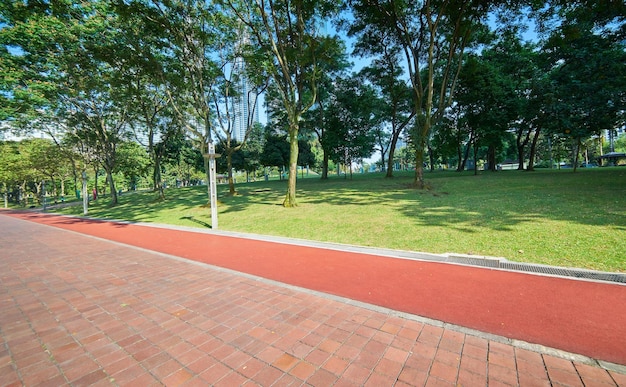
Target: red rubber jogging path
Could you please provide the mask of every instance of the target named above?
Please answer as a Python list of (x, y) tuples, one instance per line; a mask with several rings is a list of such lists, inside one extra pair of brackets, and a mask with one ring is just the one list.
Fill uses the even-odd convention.
[(24, 212), (3, 212), (1, 213), (118, 242), (218, 266), (305, 288), (327, 293), (490, 333), (584, 355), (600, 360), (626, 365), (626, 285), (603, 283), (424, 261), (391, 258), (366, 254), (173, 229)]

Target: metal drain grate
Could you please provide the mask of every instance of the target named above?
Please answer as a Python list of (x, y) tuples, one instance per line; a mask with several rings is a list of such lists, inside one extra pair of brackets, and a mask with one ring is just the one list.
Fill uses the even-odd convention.
[(446, 260), (448, 262), (464, 264), (476, 266), (490, 267), (497, 268), (501, 266), (499, 260), (493, 259), (476, 258), (470, 257), (467, 258), (463, 257), (458, 257), (454, 256), (450, 257)]
[(594, 271), (579, 269), (574, 269), (541, 265), (511, 262), (504, 259), (480, 257), (450, 255), (444, 260), (448, 262), (476, 266), (496, 268), (515, 271), (528, 272), (566, 277), (570, 277), (626, 284), (626, 274)]
[(505, 269), (530, 272), (540, 273), (561, 276), (580, 278), (587, 279), (613, 282), (624, 283), (626, 284), (626, 275), (617, 273), (611, 273), (574, 269), (562, 268), (536, 265), (522, 264), (507, 262), (501, 262), (500, 267)]

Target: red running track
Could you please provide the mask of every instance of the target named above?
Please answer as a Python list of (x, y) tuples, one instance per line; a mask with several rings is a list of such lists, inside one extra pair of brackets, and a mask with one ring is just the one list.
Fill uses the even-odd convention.
[(1, 212), (9, 215), (114, 241), (214, 265), (309, 289), (331, 294), (523, 341), (538, 344), (626, 366), (626, 285), (602, 283), (432, 262), (392, 258), (359, 253), (218, 235), (208, 233), (59, 216), (39, 213)]

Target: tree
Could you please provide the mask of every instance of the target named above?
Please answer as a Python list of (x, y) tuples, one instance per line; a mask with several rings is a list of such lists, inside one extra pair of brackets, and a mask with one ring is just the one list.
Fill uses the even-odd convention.
[(288, 189), (283, 203), (285, 207), (297, 207), (296, 194), (296, 182), (300, 120), (303, 114), (314, 105), (317, 95), (317, 83), (320, 76), (319, 63), (332, 60), (338, 46), (336, 38), (320, 36), (319, 31), (322, 18), (335, 12), (338, 4), (333, 1), (306, 0), (277, 2), (262, 0), (248, 1), (224, 0), (238, 18), (248, 29), (250, 36), (250, 51), (259, 60), (254, 63), (258, 72), (269, 74), (273, 82), (270, 86), (277, 91), (288, 119), (288, 133), (290, 148)]
[(508, 133), (510, 123), (519, 116), (517, 109), (517, 100), (514, 86), (511, 78), (506, 76), (496, 61), (488, 59), (489, 55), (485, 53), (483, 57), (473, 56), (469, 57), (464, 66), (459, 79), (459, 88), (456, 100), (463, 110), (464, 118), (472, 131), (470, 135), (475, 145), (487, 147), (487, 162), (490, 170), (495, 171), (498, 160), (497, 153), (503, 146)]
[(67, 30), (56, 14), (68, 17), (66, 5), (59, 4), (54, 15), (45, 16), (48, 6), (43, 3), (29, 6), (20, 1), (2, 2), (0, 6), (0, 91), (0, 120), (5, 123), (0, 130), (3, 131), (9, 128), (15, 132), (28, 132), (30, 123), (42, 115), (43, 109), (50, 105), (51, 98), (57, 85), (50, 79), (49, 75), (56, 65), (54, 58), (48, 56), (49, 45), (62, 41), (69, 41), (72, 37), (72, 31)]
[(173, 148), (166, 143), (179, 137), (183, 129), (173, 108), (167, 91), (176, 80), (172, 75), (174, 65), (172, 56), (167, 53), (168, 38), (166, 31), (153, 22), (159, 16), (157, 10), (142, 2), (134, 1), (129, 3), (123, 2), (115, 3), (114, 7), (120, 18), (124, 43), (117, 47), (116, 55), (124, 60), (128, 66), (124, 80), (124, 84), (132, 101), (129, 119), (138, 142), (144, 142), (151, 159), (152, 169), (152, 188), (159, 193), (160, 199), (164, 199), (164, 184), (161, 172), (163, 160), (169, 156), (165, 153)]
[(599, 35), (615, 43), (623, 42), (626, 37), (626, 7), (623, 1), (615, 0), (608, 0), (604, 1), (590, 0), (550, 0), (546, 2), (531, 2), (539, 31), (544, 35), (548, 36), (555, 30), (566, 24), (571, 25), (583, 25), (587, 28), (594, 31)]
[(204, 159), (198, 148), (193, 145), (191, 141), (182, 137), (159, 143), (158, 145), (169, 148), (166, 153), (167, 157), (164, 161), (164, 168), (168, 177), (178, 186), (184, 186), (195, 185), (207, 177), (204, 169)]
[[(286, 137), (284, 136), (266, 131), (263, 149), (260, 158), (261, 164), (265, 166), (276, 166), (281, 168), (288, 167), (290, 160), (290, 150), (289, 143)], [(281, 174), (281, 180), (282, 178), (282, 172)]]
[(380, 126), (380, 113), (376, 111), (381, 105), (380, 101), (372, 87), (362, 83), (358, 76), (345, 79), (337, 79), (333, 86), (333, 94), (327, 116), (328, 127), (324, 142), (324, 146), (328, 147), (330, 158), (337, 163), (341, 163), (351, 168), (352, 162), (371, 155), (374, 148), (376, 131)]
[(519, 162), (519, 170), (524, 170), (524, 162), (527, 158), (527, 149), (529, 145), (535, 144), (540, 132), (540, 127), (534, 122), (529, 97), (533, 93), (533, 89), (539, 81), (541, 74), (538, 64), (538, 56), (535, 45), (530, 43), (522, 43), (519, 37), (519, 32), (515, 30), (511, 30), (503, 32), (498, 41), (482, 53), (483, 58), (493, 64), (499, 73), (499, 77), (505, 83), (501, 86), (508, 88), (505, 92), (508, 100), (504, 102), (509, 113), (508, 129), (514, 131), (516, 136), (517, 158)]
[[(365, 54), (369, 51), (372, 44), (378, 45), (382, 43), (379, 57), (373, 60), (371, 65), (364, 68), (359, 74), (364, 77), (377, 89), (381, 98), (386, 102), (380, 106), (380, 118), (386, 118), (390, 131), (388, 137), (382, 130), (383, 124), (380, 130), (376, 132), (377, 140), (383, 166), (383, 170), (386, 169), (386, 178), (393, 177), (393, 161), (398, 141), (401, 135), (409, 125), (416, 113), (411, 104), (411, 87), (407, 85), (407, 81), (402, 79), (403, 72), (400, 60), (401, 51), (399, 47), (390, 44), (391, 38), (388, 34), (374, 42), (368, 40), (372, 36), (366, 36), (357, 44), (356, 52)], [(388, 151), (388, 158), (384, 157)], [(385, 161), (387, 164), (385, 169)]]
[[(59, 117), (74, 136), (86, 138), (96, 151), (102, 155), (102, 166), (106, 172), (111, 191), (111, 204), (117, 204), (115, 185), (112, 175), (116, 161), (116, 145), (126, 134), (128, 98), (119, 84), (126, 64), (113, 54), (120, 43), (118, 18), (106, 1), (83, 3), (39, 3), (32, 7), (18, 1), (4, 14), (8, 15), (4, 43), (19, 49), (12, 54), (18, 57), (24, 69), (22, 84), (45, 84), (46, 88), (39, 105), (43, 115)], [(41, 89), (32, 87), (32, 94)]]
[(575, 139), (577, 149), (574, 162), (574, 172), (578, 163), (579, 148), (584, 138), (600, 134), (602, 130), (610, 130), (624, 124), (626, 108), (626, 67), (622, 64), (626, 62), (626, 52), (621, 44), (594, 32), (589, 24), (581, 23), (572, 24), (566, 23), (551, 35), (544, 47), (553, 67), (550, 74), (557, 88), (557, 106), (560, 108), (556, 117), (560, 134)]
[[(487, 162), (490, 170), (495, 171), (497, 160), (496, 153), (507, 141), (510, 132), (515, 133), (519, 169), (523, 169), (526, 156), (526, 148), (532, 136), (535, 142), (539, 129), (529, 110), (532, 105), (529, 98), (532, 94), (532, 88), (538, 74), (538, 68), (535, 62), (535, 54), (530, 45), (522, 45), (514, 32), (503, 32), (497, 40), (483, 49), (480, 55), (468, 55), (460, 72), (454, 108), (448, 110), (448, 117), (458, 113), (457, 122), (461, 127), (452, 130), (459, 134), (465, 128), (469, 129), (467, 144), (464, 155), (460, 154), (462, 148), (458, 148), (459, 165), (458, 170), (463, 170), (471, 144), (487, 146)], [(439, 134), (439, 139), (444, 138)]]
[(123, 176), (128, 190), (134, 190), (139, 183), (141, 179), (146, 177), (149, 173), (150, 161), (149, 155), (145, 148), (135, 141), (125, 141), (119, 144), (117, 152), (118, 154), (118, 160), (115, 172), (120, 172)]
[[(214, 144), (220, 128), (220, 109), (232, 90), (227, 74), (227, 68), (234, 63), (236, 42), (240, 36), (239, 29), (217, 3), (198, 0), (190, 1), (175, 0), (163, 2), (151, 0), (134, 0), (139, 13), (150, 20), (155, 31), (160, 31), (165, 34), (166, 69), (168, 85), (166, 91), (179, 123), (181, 123), (202, 155), (208, 154), (209, 144)], [(209, 156), (204, 159), (205, 180), (210, 181)], [(207, 192), (210, 202), (212, 185), (207, 183)]]
[(32, 163), (33, 157), (31, 156), (33, 148), (30, 141), (21, 141), (18, 145), (18, 153), (20, 158), (20, 162), (17, 167), (19, 181), (18, 194), (23, 205), (27, 207), (29, 197), (32, 194), (38, 201), (41, 185), (41, 181), (43, 177), (42, 173), (35, 169)]
[(315, 165), (317, 160), (315, 154), (312, 149), (310, 141), (305, 139), (300, 139), (298, 144), (299, 148), (298, 162), (298, 166), (301, 166), (302, 168)]
[(254, 172), (261, 167), (260, 157), (263, 150), (263, 126), (258, 123), (253, 126), (253, 128), (245, 145), (241, 150), (243, 161), (243, 168), (246, 172), (248, 182), (249, 180), (249, 174)]
[(44, 198), (43, 194), (52, 195), (56, 199), (59, 195), (59, 188), (61, 189), (60, 196), (64, 195), (64, 181), (70, 174), (69, 164), (62, 150), (52, 140), (37, 138), (23, 140), (19, 142), (0, 142), (0, 149), (1, 153), (0, 160), (0, 190), (4, 195), (5, 205), (8, 204), (10, 194), (15, 200), (24, 199), (23, 205), (27, 204), (25, 198), (31, 192), (38, 201)]
[[(552, 137), (551, 133), (554, 133), (555, 129), (559, 125), (557, 120), (555, 114), (559, 108), (557, 89), (550, 75), (550, 65), (546, 61), (541, 59), (543, 55), (538, 55), (539, 62), (537, 67), (540, 72), (533, 78), (528, 95), (522, 114), (522, 124), (528, 127), (528, 136), (532, 130), (534, 133), (530, 145), (527, 170), (533, 172), (538, 153), (539, 142), (541, 135), (547, 133), (548, 137)], [(547, 149), (551, 159), (551, 149)]]
[(345, 76), (345, 71), (349, 66), (346, 59), (345, 48), (341, 44), (340, 49), (337, 53), (337, 60), (331, 63), (320, 63), (320, 71), (321, 75), (318, 81), (316, 103), (310, 110), (303, 114), (302, 124), (300, 129), (309, 132), (314, 132), (321, 147), (322, 155), (322, 170), (321, 179), (328, 179), (328, 175), (330, 155), (331, 150), (327, 143), (327, 134), (329, 130), (329, 116), (332, 109), (335, 87), (335, 80), (340, 77)]
[(472, 41), (472, 33), (483, 27), (489, 11), (501, 2), (496, 1), (482, 0), (433, 0), (422, 2), (408, 2), (397, 0), (384, 0), (362, 1), (349, 1), (354, 15), (354, 23), (350, 26), (349, 34), (357, 37), (361, 42), (381, 43), (370, 45), (369, 52), (379, 54), (384, 46), (391, 44), (404, 53), (404, 61), (408, 78), (412, 87), (412, 112), (416, 117), (411, 135), (415, 153), (415, 170), (414, 185), (420, 188), (425, 187), (423, 174), (424, 154), (432, 125), (443, 116), (446, 107), (450, 105), (455, 91), (458, 72), (462, 63), (461, 56)]
[[(260, 94), (267, 88), (268, 79), (251, 70), (248, 61), (255, 60), (246, 52), (247, 32), (239, 30), (239, 41), (236, 47), (235, 57), (230, 70), (227, 74), (225, 87), (221, 89), (221, 95), (214, 95), (215, 107), (217, 114), (217, 124), (220, 130), (216, 132), (220, 144), (223, 149), (223, 156), (226, 161), (230, 196), (236, 193), (234, 185), (233, 171), (236, 167), (233, 157), (241, 158), (241, 149), (246, 143), (255, 125), (255, 119), (258, 115), (258, 102)], [(235, 139), (235, 131), (243, 128), (243, 137)], [(239, 167), (243, 167), (243, 158), (238, 161)]]
[[(431, 170), (434, 170), (435, 159), (441, 159), (447, 165), (450, 159), (455, 159), (457, 163), (456, 170), (459, 172), (465, 170), (474, 142), (475, 131), (470, 128), (464, 114), (464, 106), (456, 102), (452, 107), (449, 108), (446, 114), (433, 128), (433, 135), (430, 143), (431, 155)], [(459, 86), (460, 91), (462, 94), (462, 86)]]
[[(564, 0), (550, 0), (546, 4), (538, 3), (536, 7), (536, 22), (542, 38), (542, 57), (545, 61), (543, 67), (545, 74), (543, 82), (545, 89), (555, 92), (550, 97), (550, 103), (544, 106), (545, 136), (557, 141), (557, 136), (573, 141), (575, 148), (579, 148), (586, 138), (598, 134), (605, 128), (623, 127), (625, 119), (624, 115), (626, 104), (624, 93), (624, 48), (623, 43), (626, 36), (626, 9), (622, 1)], [(580, 154), (576, 149), (574, 159)], [(575, 160), (574, 167), (579, 163)]]
[[(19, 144), (14, 142), (0, 142), (0, 188), (3, 194), (4, 202), (4, 207), (7, 208), (11, 193), (15, 192), (20, 187), (22, 182), (26, 180), (27, 158), (20, 156)], [(15, 201), (17, 201), (18, 197), (15, 197)]]
[(37, 172), (37, 176), (46, 181), (46, 193), (50, 193), (56, 198), (58, 195), (58, 188), (61, 188), (61, 196), (65, 195), (65, 181), (71, 174), (71, 168), (65, 150), (53, 142), (52, 140), (35, 138), (35, 139), (26, 140), (22, 141), (20, 148), (27, 149), (28, 158), (28, 162), (32, 169)]

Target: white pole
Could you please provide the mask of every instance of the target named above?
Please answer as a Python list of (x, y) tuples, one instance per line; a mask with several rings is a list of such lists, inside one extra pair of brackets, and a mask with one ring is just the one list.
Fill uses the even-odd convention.
[(218, 229), (217, 202), (216, 177), (216, 162), (215, 160), (216, 156), (214, 146), (212, 142), (209, 142), (208, 145), (209, 168), (210, 190), (210, 195), (211, 217), (211, 227), (214, 231)]

